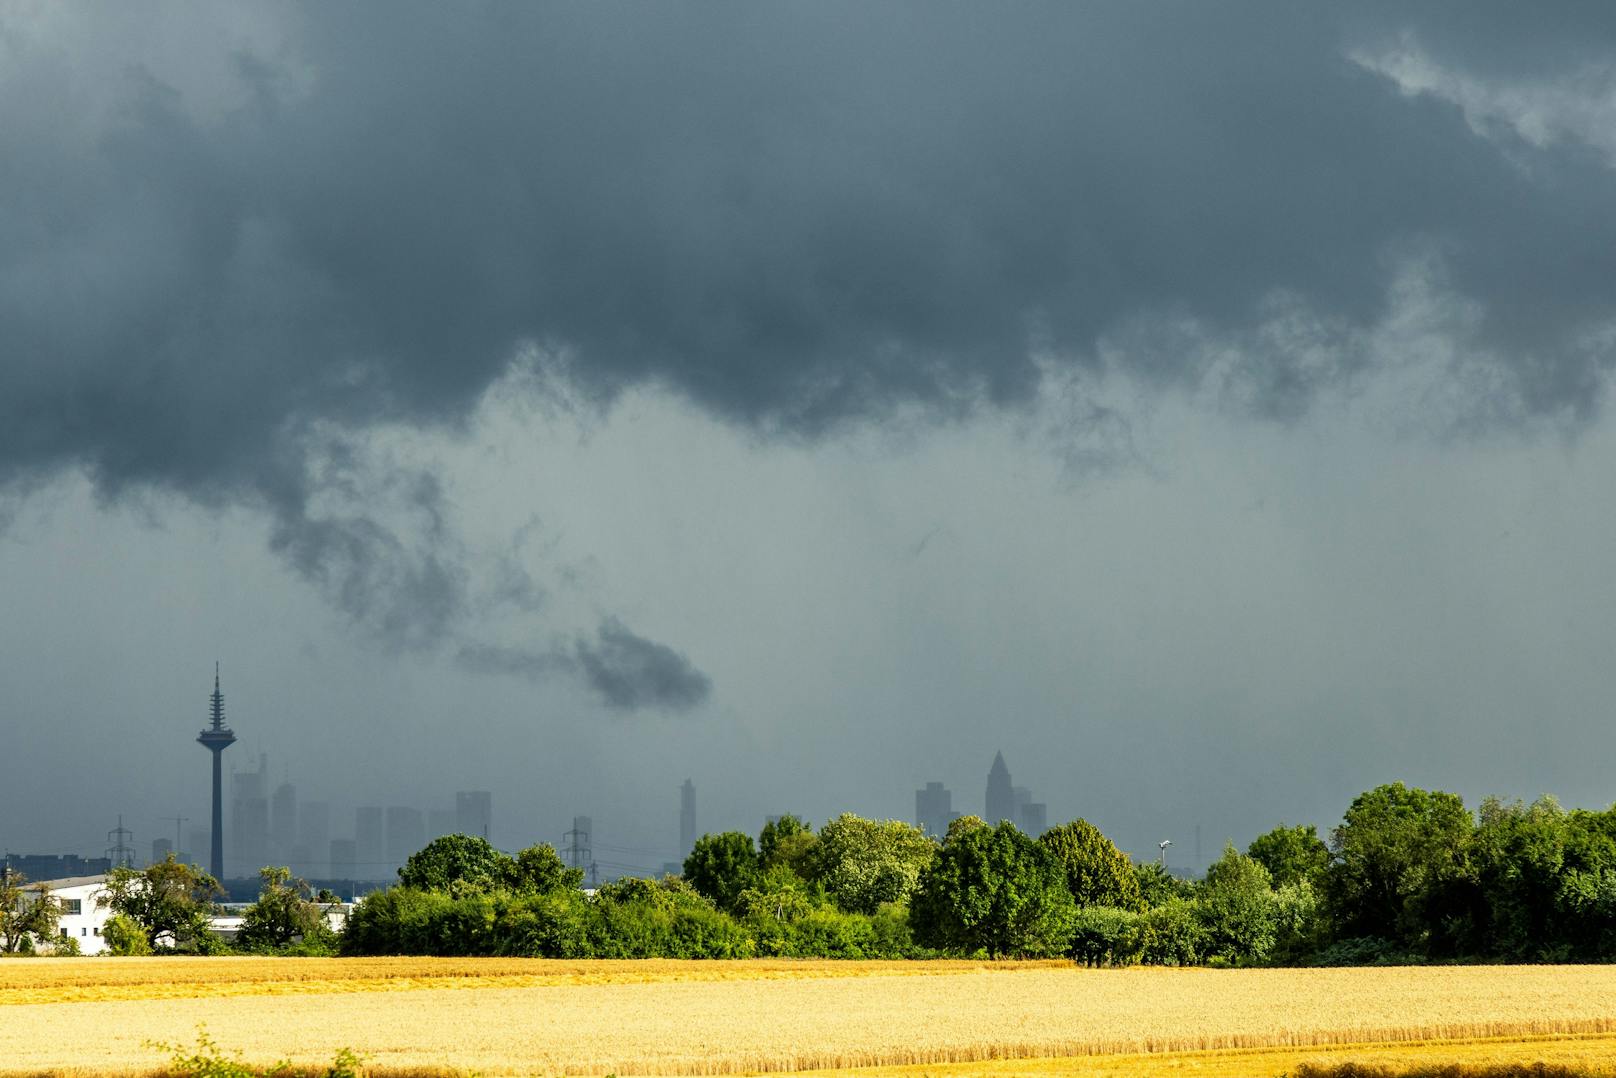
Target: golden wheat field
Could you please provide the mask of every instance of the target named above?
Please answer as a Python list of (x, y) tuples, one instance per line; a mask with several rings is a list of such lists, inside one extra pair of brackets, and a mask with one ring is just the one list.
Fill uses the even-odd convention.
[(1278, 1074), (1299, 1059), (1366, 1054), (1581, 1061), (1616, 1055), (1616, 967), (1464, 967), (1327, 970), (1085, 969), (1057, 963), (747, 961), (743, 962), (556, 962), (540, 960), (386, 959), (125, 958), (0, 961), (0, 1074), (130, 1074), (155, 1072), (165, 1060), (148, 1042), (192, 1043), (199, 1023), (222, 1045), (255, 1060), (328, 1061), (340, 1047), (354, 1048), (379, 1070), (509, 1074), (681, 1075), (881, 1068), (879, 1073), (1031, 1075)]

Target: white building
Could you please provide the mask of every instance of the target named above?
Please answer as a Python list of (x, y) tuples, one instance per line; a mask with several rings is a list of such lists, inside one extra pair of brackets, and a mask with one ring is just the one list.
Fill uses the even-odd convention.
[[(105, 925), (112, 915), (109, 909), (99, 905), (97, 900), (105, 891), (106, 875), (91, 876), (27, 883), (28, 892), (42, 886), (62, 910), (57, 936), (75, 939), (83, 955), (103, 954), (108, 950), (104, 937)], [(218, 906), (217, 911), (210, 919), (210, 928), (228, 942), (233, 942), (240, 929), (247, 903), (225, 903)], [(352, 903), (334, 903), (326, 911), (327, 922), (333, 931), (342, 932), (352, 907)]]
[(98, 904), (97, 899), (105, 890), (105, 874), (28, 883), (28, 888), (43, 887), (62, 910), (57, 935), (75, 940), (82, 954), (89, 955), (102, 953), (107, 949), (103, 933), (112, 912)]
[[(222, 903), (217, 905), (217, 911), (210, 919), (210, 929), (222, 939), (233, 944), (236, 940), (242, 927), (245, 913), (252, 903)], [(326, 908), (325, 918), (328, 926), (333, 932), (342, 933), (352, 907), (352, 903), (333, 903)]]

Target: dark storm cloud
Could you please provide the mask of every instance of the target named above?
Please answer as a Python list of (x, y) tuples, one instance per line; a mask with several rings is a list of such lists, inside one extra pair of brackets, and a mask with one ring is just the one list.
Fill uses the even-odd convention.
[[(1375, 360), (1346, 348), (1335, 364), (1306, 365), (1255, 331), (1273, 294), (1285, 295), (1325, 326), (1368, 327), (1385, 313), (1399, 259), (1434, 258), (1444, 287), (1480, 312), (1461, 346), (1490, 358), (1488, 413), (1511, 418), (1587, 416), (1609, 369), (1616, 245), (1611, 169), (1582, 145), (1512, 146), (1477, 135), (1453, 103), (1401, 92), (1347, 54), (1413, 36), (1437, 59), (1491, 76), (1538, 77), (1609, 52), (1612, 8), (1584, 7), (1576, 20), (1538, 17), (1519, 7), (1396, 10), (1299, 5), (794, 6), (467, 6), (346, 4), (298, 7), (287, 51), (236, 56), (241, 104), (204, 117), (158, 71), (125, 64), (93, 76), (73, 62), (73, 42), (46, 47), (9, 37), (0, 162), (0, 483), (83, 466), (106, 496), (154, 485), (208, 504), (255, 503), (273, 514), (275, 548), (355, 619), (397, 642), (430, 645), (475, 611), (475, 590), (428, 487), (391, 523), (346, 489), (322, 431), (397, 422), (451, 430), (518, 354), (538, 355), (572, 384), (603, 399), (635, 383), (669, 387), (725, 418), (770, 432), (811, 436), (912, 403), (946, 414), (1030, 400), (1047, 362), (1097, 369), (1102, 339), (1128, 341), (1115, 360), (1147, 384), (1184, 384), (1201, 376), (1195, 349), (1127, 328), (1160, 316), (1243, 342), (1246, 389), (1257, 412), (1296, 417), (1319, 387)], [(706, 681), (674, 654), (609, 623), (574, 657), (613, 707), (699, 699)], [(112, 80), (122, 104), (101, 127), (74, 112), (86, 80)], [(181, 8), (175, 32), (207, 13)]]
[(710, 690), (710, 680), (691, 665), (686, 657), (670, 648), (638, 636), (615, 619), (607, 619), (598, 628), (595, 640), (579, 639), (575, 645), (576, 657), (589, 683), (611, 708), (632, 710), (644, 707), (687, 708), (704, 701)]
[(593, 640), (581, 637), (566, 645), (537, 649), (478, 644), (461, 647), (455, 657), (460, 666), (478, 672), (506, 674), (541, 680), (559, 671), (581, 671), (587, 683), (610, 708), (627, 711), (650, 707), (683, 711), (706, 701), (711, 689), (711, 680), (679, 652), (641, 637), (613, 617), (600, 623)]

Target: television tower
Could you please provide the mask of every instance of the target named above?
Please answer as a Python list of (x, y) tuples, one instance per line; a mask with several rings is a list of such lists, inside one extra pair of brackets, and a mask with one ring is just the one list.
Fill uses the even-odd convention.
[(211, 725), (199, 734), (196, 740), (212, 753), (211, 844), (209, 870), (216, 881), (223, 881), (222, 802), (222, 778), (221, 753), (237, 740), (234, 734), (224, 723), (224, 698), (220, 690), (218, 664), (216, 663), (215, 687), (211, 697)]

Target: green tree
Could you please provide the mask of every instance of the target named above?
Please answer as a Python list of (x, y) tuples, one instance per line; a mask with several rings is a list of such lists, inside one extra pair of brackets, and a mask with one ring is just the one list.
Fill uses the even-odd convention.
[(29, 885), (21, 873), (7, 872), (0, 875), (0, 953), (16, 953), (38, 941), (53, 935), (60, 918), (60, 907), (43, 884)]
[(402, 885), (420, 890), (440, 891), (450, 893), (488, 893), (504, 885), (513, 871), (512, 859), (495, 848), (483, 837), (454, 834), (434, 839), (419, 851), (411, 855), (398, 872)]
[(741, 893), (756, 884), (760, 875), (760, 863), (752, 838), (744, 833), (731, 831), (703, 836), (696, 841), (683, 866), (685, 880), (724, 911), (735, 911)]
[(327, 921), (328, 908), (313, 900), (312, 890), (306, 881), (293, 878), (288, 867), (266, 867), (260, 870), (261, 888), (258, 899), (244, 912), (242, 925), (237, 937), (237, 946), (250, 951), (279, 951), (298, 943), (307, 952), (332, 953), (337, 940)]
[(809, 824), (794, 815), (786, 814), (775, 820), (767, 822), (760, 833), (758, 847), (761, 866), (766, 869), (779, 865), (785, 866), (800, 876), (806, 876), (806, 859), (819, 840)]
[(1175, 902), (1188, 901), (1194, 893), (1194, 887), (1191, 882), (1172, 875), (1157, 861), (1135, 862), (1133, 869), (1142, 902), (1149, 909)]
[(582, 886), (584, 870), (566, 866), (553, 847), (547, 844), (538, 844), (519, 851), (514, 859), (509, 859), (505, 883), (511, 890), (519, 893), (548, 894), (559, 891), (576, 890)]
[(1296, 965), (1309, 961), (1326, 946), (1327, 924), (1316, 889), (1305, 878), (1277, 889), (1274, 893), (1275, 919), (1275, 938), (1273, 959), (1277, 964)]
[(1199, 893), (1196, 905), (1204, 930), (1204, 954), (1237, 963), (1261, 962), (1267, 960), (1274, 948), (1278, 926), (1278, 909), (1267, 870), (1255, 860), (1238, 852), (1232, 845), (1226, 845), (1223, 856), (1210, 866)]
[(1063, 954), (1069, 940), (1074, 909), (1063, 869), (1053, 853), (1005, 821), (990, 828), (978, 822), (952, 827), (938, 854), (921, 874), (911, 905), (911, 924), (916, 940), (926, 946), (968, 953), (985, 952), (991, 957)]
[(1095, 827), (1084, 820), (1078, 819), (1045, 832), (1037, 840), (1053, 853), (1064, 869), (1068, 888), (1077, 907), (1100, 906), (1140, 912), (1145, 906), (1132, 862), (1115, 844)]
[(1440, 950), (1439, 930), (1468, 871), (1467, 855), (1474, 824), (1458, 795), (1406, 786), (1400, 782), (1375, 788), (1356, 797), (1332, 835), (1333, 859), (1325, 877), (1327, 902), (1338, 938), (1378, 937), (1430, 953)]
[(807, 858), (808, 878), (822, 886), (830, 900), (841, 910), (871, 915), (884, 903), (907, 901), (923, 869), (935, 855), (938, 846), (917, 827), (902, 821), (872, 821), (846, 812), (820, 828), (818, 841)]
[(1262, 865), (1269, 872), (1274, 888), (1282, 888), (1305, 880), (1315, 887), (1321, 884), (1330, 861), (1330, 852), (1314, 825), (1300, 825), (1289, 827), (1282, 825), (1254, 839), (1246, 851), (1248, 856)]
[(117, 867), (108, 875), (106, 889), (98, 898), (98, 905), (129, 918), (142, 929), (151, 948), (210, 953), (221, 945), (211, 930), (210, 920), (215, 910), (214, 900), (225, 893), (216, 880), (196, 866), (178, 863), (171, 853), (166, 859), (139, 870), (127, 867)]

